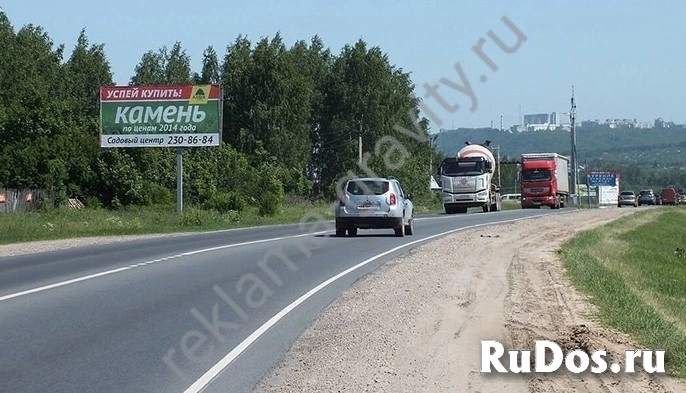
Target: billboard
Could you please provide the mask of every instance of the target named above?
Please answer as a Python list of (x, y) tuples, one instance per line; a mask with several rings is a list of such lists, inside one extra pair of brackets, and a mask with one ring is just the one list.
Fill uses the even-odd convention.
[(599, 198), (599, 204), (604, 205), (608, 204), (611, 205), (617, 204), (618, 200), (619, 190), (619, 182), (614, 186), (598, 186)]
[(149, 85), (147, 86), (105, 86), (100, 88), (100, 131), (101, 147), (184, 147), (217, 146), (221, 145), (222, 114), (220, 85)]
[(596, 187), (588, 186), (584, 184), (578, 184), (577, 187), (577, 194), (580, 196), (585, 197), (592, 196), (590, 197), (595, 197), (597, 196)]
[(599, 171), (588, 171), (588, 177), (587, 182), (589, 186), (608, 186), (615, 187), (617, 184), (617, 177), (618, 177), (616, 172), (611, 172), (607, 171), (603, 172)]

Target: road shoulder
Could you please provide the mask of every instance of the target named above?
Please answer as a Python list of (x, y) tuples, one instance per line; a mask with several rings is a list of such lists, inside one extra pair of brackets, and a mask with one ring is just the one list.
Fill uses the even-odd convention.
[(294, 344), (281, 361), (257, 387), (256, 392), (384, 391), (403, 392), (431, 391), (530, 392), (574, 390), (580, 392), (613, 391), (630, 392), (656, 391), (667, 392), (686, 391), (686, 384), (641, 373), (632, 376), (553, 374), (543, 378), (539, 375), (489, 375), (480, 373), (480, 340), (490, 339), (499, 341), (509, 348), (532, 348), (533, 340), (544, 339), (557, 341), (567, 348), (595, 349), (605, 347), (614, 352), (637, 347), (627, 337), (599, 326), (591, 319), (592, 309), (580, 294), (568, 283), (557, 251), (561, 243), (578, 231), (595, 227), (632, 212), (627, 209), (595, 209), (558, 216), (542, 217), (495, 227), (486, 227), (462, 232), (419, 247), (361, 280), (330, 305)]

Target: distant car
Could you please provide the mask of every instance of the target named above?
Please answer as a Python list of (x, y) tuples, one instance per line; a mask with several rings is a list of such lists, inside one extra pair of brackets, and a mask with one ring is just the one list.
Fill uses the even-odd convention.
[(644, 205), (656, 205), (657, 203), (657, 199), (655, 194), (654, 194), (652, 189), (646, 189), (640, 191), (638, 197), (638, 204), (639, 206)]
[(654, 204), (658, 205), (662, 205), (662, 199), (660, 194), (655, 194), (656, 203)]
[(501, 201), (514, 201), (521, 202), (521, 194), (502, 194), (500, 198)]
[(682, 189), (678, 189), (677, 191), (678, 195), (678, 199), (679, 203), (677, 204), (686, 203), (686, 190)]
[(666, 205), (675, 205), (680, 204), (680, 199), (678, 198), (678, 194), (675, 188), (664, 188), (661, 192), (662, 203)]
[(620, 208), (625, 205), (629, 205), (631, 206), (638, 207), (638, 201), (634, 192), (632, 191), (622, 191), (618, 197), (618, 207), (621, 207)]
[(335, 220), (336, 236), (343, 237), (347, 232), (349, 236), (356, 236), (358, 229), (380, 229), (384, 228), (393, 229), (396, 236), (413, 235), (414, 231), (414, 208), (411, 194), (406, 194), (397, 179), (391, 178), (356, 178), (347, 181), (344, 192), (340, 197), (339, 203), (336, 209)]

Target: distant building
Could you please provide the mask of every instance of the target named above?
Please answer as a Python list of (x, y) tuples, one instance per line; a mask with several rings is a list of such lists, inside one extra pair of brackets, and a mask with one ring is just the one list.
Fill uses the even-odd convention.
[(635, 128), (638, 124), (638, 122), (634, 119), (607, 119), (601, 124), (608, 125), (610, 129), (619, 128)]
[[(611, 119), (609, 118), (604, 120), (586, 120), (581, 123), (582, 127), (606, 126), (612, 129), (619, 128), (631, 128), (648, 129), (653, 127), (650, 123), (646, 122), (640, 122), (635, 119), (618, 119), (620, 118)], [(656, 119), (656, 124), (658, 122)]]
[(545, 113), (541, 113), (543, 114), (530, 114), (524, 115), (524, 125), (526, 126), (551, 123), (551, 114)]
[(565, 128), (569, 127), (570, 123), (568, 114), (564, 114), (556, 112), (547, 113), (529, 114), (523, 116), (524, 128), (529, 131), (550, 130), (554, 130), (560, 128), (560, 127)]
[(657, 128), (670, 128), (674, 126), (674, 124), (675, 123), (666, 121), (661, 118), (659, 118), (654, 121), (654, 127)]
[[(523, 116), (521, 125), (514, 125), (509, 128), (509, 133), (517, 133), (527, 131), (560, 130), (571, 131), (571, 121), (570, 114), (565, 112), (552, 112), (550, 113), (543, 113), (527, 114)], [(641, 122), (636, 119), (618, 118), (609, 118), (602, 120), (598, 119), (592, 120), (576, 120), (576, 126), (584, 128), (603, 127), (607, 127), (611, 129), (622, 129), (627, 128), (640, 129), (667, 128), (678, 127), (675, 123), (658, 118), (652, 122)]]

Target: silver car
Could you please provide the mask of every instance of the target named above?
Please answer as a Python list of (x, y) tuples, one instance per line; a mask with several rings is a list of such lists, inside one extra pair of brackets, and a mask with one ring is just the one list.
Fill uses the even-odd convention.
[(618, 207), (622, 207), (623, 205), (627, 205), (637, 207), (639, 206), (638, 200), (634, 192), (632, 191), (623, 191), (619, 194), (618, 199)]
[(358, 229), (379, 229), (383, 228), (394, 229), (396, 236), (413, 235), (414, 228), (413, 204), (411, 200), (411, 194), (406, 194), (397, 179), (392, 178), (355, 178), (347, 181), (344, 191), (336, 208), (335, 221), (336, 235), (342, 237), (348, 232), (349, 236), (356, 236)]

